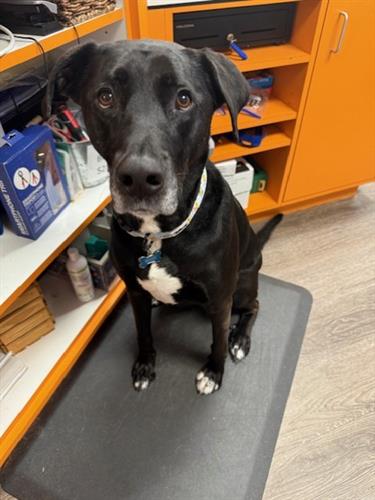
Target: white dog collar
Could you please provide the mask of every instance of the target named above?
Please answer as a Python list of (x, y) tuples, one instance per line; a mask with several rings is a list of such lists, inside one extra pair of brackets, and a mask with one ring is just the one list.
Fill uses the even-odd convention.
[(161, 250), (151, 251), (152, 243), (156, 240), (170, 239), (182, 233), (190, 224), (201, 205), (206, 191), (207, 183), (207, 171), (204, 167), (201, 178), (198, 193), (188, 216), (180, 225), (171, 231), (151, 233), (141, 233), (137, 231), (127, 231), (129, 235), (144, 239), (144, 248), (147, 254), (147, 255), (139, 257), (138, 264), (141, 269), (146, 269), (149, 265), (160, 262), (162, 257)]
[(127, 231), (132, 237), (137, 237), (149, 240), (160, 240), (172, 238), (178, 235), (186, 229), (189, 225), (200, 207), (204, 197), (207, 185), (207, 171), (204, 167), (201, 178), (198, 193), (192, 208), (188, 216), (179, 226), (174, 229), (170, 231), (151, 233), (143, 233), (136, 231)]

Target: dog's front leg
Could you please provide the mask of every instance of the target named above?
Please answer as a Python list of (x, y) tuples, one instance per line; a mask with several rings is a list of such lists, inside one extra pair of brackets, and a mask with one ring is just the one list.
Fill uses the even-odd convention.
[(224, 370), (224, 366), (227, 353), (228, 343), (228, 338), (231, 315), (232, 300), (228, 299), (218, 310), (216, 308), (209, 312), (212, 323), (213, 342), (211, 348), (211, 352), (206, 363), (197, 374), (195, 383), (198, 394), (210, 394), (218, 390), (221, 386)]
[(151, 296), (147, 292), (139, 291), (129, 291), (129, 297), (133, 309), (137, 330), (138, 350), (138, 356), (133, 366), (132, 371), (133, 386), (138, 391), (145, 390), (155, 378), (155, 361), (156, 353), (153, 345), (153, 341), (151, 331)]

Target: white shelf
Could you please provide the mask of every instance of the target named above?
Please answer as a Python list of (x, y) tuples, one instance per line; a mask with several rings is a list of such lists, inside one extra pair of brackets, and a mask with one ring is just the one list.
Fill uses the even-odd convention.
[[(10, 53), (15, 52), (28, 46), (30, 46), (35, 43), (31, 40), (20, 39), (16, 39), (12, 50), (7, 53)], [(8, 45), (9, 36), (4, 35), (1, 31), (0, 36), (0, 50), (5, 49)], [(30, 35), (34, 38), (39, 42), (48, 36)], [(19, 35), (23, 36), (27, 36), (29, 35), (25, 35), (19, 34)]]
[(70, 283), (67, 279), (54, 277), (47, 274), (40, 280), (41, 286), (49, 307), (56, 320), (55, 330), (43, 337), (20, 353), (15, 356), (28, 367), (24, 375), (12, 388), (0, 403), (0, 436), (2, 435), (24, 407), (61, 357), (67, 350), (88, 321), (108, 295), (104, 292), (97, 291), (95, 299), (85, 304), (80, 303), (76, 298)]
[[(37, 35), (33, 36), (39, 43), (39, 47), (34, 41), (17, 39), (15, 45), (12, 50), (4, 55), (0, 59), (0, 72), (1, 72), (42, 55), (41, 46), (45, 54), (68, 43), (77, 42), (77, 37), (81, 38), (90, 35), (103, 29), (107, 30), (112, 24), (121, 22), (123, 24), (124, 17), (122, 8), (117, 6), (114, 10), (104, 13), (77, 24), (74, 27), (70, 26), (64, 27), (48, 35), (42, 36)], [(6, 40), (9, 38), (0, 33), (0, 48), (5, 48), (7, 44)], [(23, 33), (22, 36), (28, 36)]]
[(82, 228), (88, 220), (93, 218), (109, 199), (109, 186), (107, 182), (93, 188), (86, 189), (77, 200), (69, 204), (65, 209), (38, 239), (34, 241), (16, 235), (7, 228), (0, 238), (0, 260), (1, 264), (0, 295), (0, 308), (8, 298), (17, 293), (17, 289), (22, 286), (30, 276), (43, 271), (49, 263), (50, 256), (59, 251), (69, 244), (69, 238)]

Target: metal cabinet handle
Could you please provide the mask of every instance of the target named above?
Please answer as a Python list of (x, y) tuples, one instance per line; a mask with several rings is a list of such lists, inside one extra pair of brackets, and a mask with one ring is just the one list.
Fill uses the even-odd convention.
[(340, 11), (338, 15), (343, 16), (344, 20), (341, 31), (339, 39), (337, 45), (335, 49), (331, 49), (331, 53), (332, 52), (336, 54), (339, 53), (342, 47), (344, 39), (347, 29), (348, 25), (349, 17), (348, 13), (345, 11)]

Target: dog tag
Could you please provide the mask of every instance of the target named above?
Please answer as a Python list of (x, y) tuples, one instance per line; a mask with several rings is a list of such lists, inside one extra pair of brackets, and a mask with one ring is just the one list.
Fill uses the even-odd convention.
[(159, 249), (150, 255), (144, 256), (139, 257), (138, 262), (139, 266), (141, 269), (145, 269), (150, 265), (154, 263), (159, 263), (161, 260), (161, 252)]

